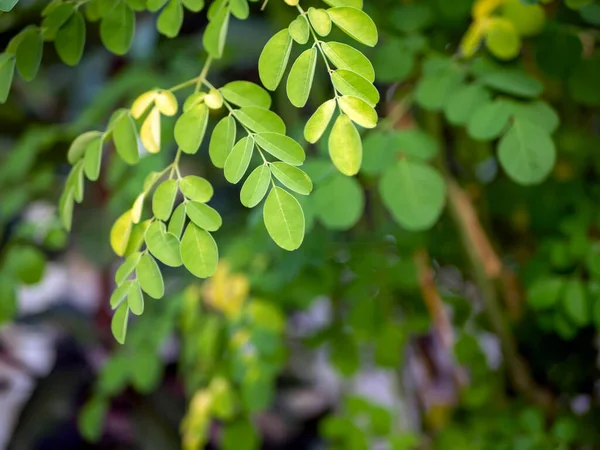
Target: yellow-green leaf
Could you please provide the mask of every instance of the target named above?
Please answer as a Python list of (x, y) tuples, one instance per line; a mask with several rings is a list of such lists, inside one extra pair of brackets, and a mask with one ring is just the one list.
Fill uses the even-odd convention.
[(297, 42), (302, 45), (306, 44), (310, 37), (310, 30), (308, 20), (305, 15), (299, 15), (295, 20), (290, 23), (289, 29), (289, 33), (292, 38)]
[(171, 0), (167, 6), (162, 10), (157, 20), (157, 28), (160, 33), (170, 38), (174, 38), (179, 34), (183, 21), (183, 7), (180, 0)]
[(167, 232), (165, 225), (159, 221), (155, 221), (147, 228), (145, 235), (145, 241), (148, 249), (153, 255), (156, 258), (164, 264), (171, 267), (179, 267), (182, 263), (180, 253), (180, 242), (176, 236)]
[(117, 270), (115, 274), (115, 282), (117, 286), (121, 286), (130, 276), (134, 271), (141, 258), (142, 254), (139, 252), (134, 252), (125, 259), (125, 260)]
[(332, 21), (343, 31), (354, 39), (368, 46), (373, 47), (377, 44), (378, 38), (377, 28), (371, 18), (361, 10), (356, 8), (343, 6), (331, 8), (327, 11)]
[(132, 43), (135, 31), (135, 14), (132, 8), (124, 1), (119, 1), (102, 19), (100, 26), (100, 33), (101, 39), (105, 47), (114, 54), (123, 55), (128, 51)]
[(177, 100), (175, 96), (172, 92), (167, 90), (157, 92), (154, 102), (160, 113), (167, 116), (172, 116), (176, 114), (178, 110), (178, 104)]
[(373, 107), (378, 103), (380, 98), (378, 90), (368, 80), (352, 71), (340, 69), (335, 71), (331, 75), (332, 83), (339, 93), (345, 96), (353, 96), (361, 99)]
[(249, 17), (249, 6), (247, 0), (230, 0), (230, 6), (231, 12), (237, 19), (244, 20)]
[(271, 179), (271, 175), (268, 166), (263, 164), (255, 169), (248, 177), (243, 184), (240, 194), (240, 200), (242, 204), (248, 208), (252, 208), (262, 201), (268, 190)]
[(289, 251), (299, 248), (303, 241), (305, 229), (305, 221), (302, 209), (296, 198), (281, 188), (277, 187), (273, 187), (270, 192), (264, 205), (263, 216), (264, 222), (268, 232), (272, 239), (282, 248)]
[(132, 229), (131, 210), (128, 210), (115, 221), (110, 233), (110, 240), (111, 246), (116, 255), (120, 256), (124, 256), (128, 244)]
[(185, 202), (177, 206), (174, 211), (170, 219), (168, 226), (168, 232), (174, 235), (180, 240), (183, 229), (187, 215), (186, 214), (186, 206)]
[(152, 298), (159, 299), (164, 296), (164, 283), (162, 275), (158, 266), (154, 258), (147, 253), (145, 253), (141, 258), (136, 269), (136, 276), (142, 290)]
[(378, 117), (376, 111), (371, 106), (361, 99), (353, 96), (346, 95), (339, 98), (338, 101), (341, 109), (352, 121), (366, 128), (373, 128), (377, 125)]
[(184, 196), (190, 200), (205, 203), (211, 199), (214, 191), (212, 185), (204, 178), (198, 176), (190, 175), (180, 180), (179, 187)]
[(253, 153), (254, 145), (254, 139), (248, 136), (242, 139), (235, 145), (227, 158), (224, 167), (224, 174), (226, 179), (231, 183), (235, 184), (241, 180), (247, 169)]
[(329, 150), (330, 156), (334, 164), (341, 173), (348, 176), (353, 176), (359, 172), (362, 161), (362, 142), (358, 131), (350, 119), (347, 115), (342, 114), (336, 119), (329, 138)]
[(149, 153), (157, 153), (160, 151), (161, 141), (161, 128), (160, 113), (157, 107), (154, 107), (144, 121), (141, 128), (140, 137), (143, 145)]
[(115, 338), (120, 344), (124, 344), (126, 337), (128, 320), (129, 310), (128, 306), (126, 302), (123, 302), (115, 312), (112, 319), (111, 324), (111, 329), (112, 333)]
[(131, 115), (127, 114), (123, 114), (116, 122), (113, 129), (113, 138), (116, 150), (120, 157), (128, 164), (136, 164), (139, 160), (138, 141), (138, 137), (136, 125)]
[(320, 105), (307, 122), (304, 129), (304, 136), (307, 141), (311, 143), (315, 143), (320, 139), (327, 128), (335, 111), (336, 103), (335, 99), (331, 99)]
[(218, 212), (211, 207), (203, 203), (191, 201), (186, 204), (186, 212), (191, 221), (199, 227), (207, 231), (213, 232), (218, 230), (222, 224), (222, 219)]
[(234, 111), (233, 112), (234, 117), (238, 120), (245, 126), (256, 133), (271, 132), (285, 134), (286, 130), (285, 122), (274, 112), (264, 108), (254, 107), (245, 107)]
[(139, 283), (135, 282), (131, 284), (129, 289), (128, 294), (127, 304), (131, 312), (135, 315), (142, 315), (144, 310), (144, 299), (142, 291)]
[(350, 70), (360, 75), (372, 83), (375, 79), (375, 72), (373, 66), (367, 57), (360, 52), (349, 45), (337, 42), (322, 42), (321, 47), (327, 58), (339, 69)]
[(229, 8), (223, 6), (210, 21), (203, 35), (203, 45), (205, 50), (214, 58), (221, 58), (223, 53), (226, 39), (229, 21)]
[(70, 164), (74, 164), (84, 157), (85, 152), (89, 144), (97, 138), (101, 137), (102, 133), (98, 131), (90, 131), (82, 134), (75, 138), (68, 150), (67, 154), (67, 158)]
[(313, 29), (321, 36), (326, 36), (330, 34), (332, 26), (332, 21), (329, 15), (326, 10), (310, 7), (308, 10), (308, 16), (312, 25)]
[(214, 240), (210, 234), (193, 223), (189, 223), (186, 229), (181, 242), (181, 254), (184, 266), (194, 275), (199, 278), (207, 278), (213, 275), (216, 271), (218, 263), (218, 249)]
[(266, 88), (272, 91), (276, 89), (280, 82), (287, 66), (292, 46), (292, 39), (287, 28), (273, 36), (266, 44), (261, 53), (258, 64), (259, 74), (261, 81)]
[(99, 177), (101, 165), (103, 141), (102, 134), (90, 139), (86, 147), (84, 158), (84, 170), (88, 179), (95, 182)]
[(189, 154), (195, 154), (199, 149), (205, 134), (209, 115), (208, 108), (205, 104), (201, 103), (181, 115), (175, 124), (174, 133), (175, 141), (182, 151)]
[(166, 180), (159, 185), (155, 191), (152, 201), (152, 209), (155, 216), (159, 219), (164, 221), (168, 220), (171, 214), (174, 204), (178, 189), (178, 185), (176, 180)]
[(246, 107), (253, 106), (268, 109), (271, 105), (271, 98), (268, 92), (258, 85), (254, 83), (246, 81), (236, 81), (225, 84), (220, 90), (224, 98), (228, 101), (240, 107)]
[(311, 47), (311, 49), (304, 51), (297, 59), (292, 66), (287, 81), (287, 95), (293, 105), (297, 107), (303, 107), (307, 102), (312, 86), (315, 71), (317, 56), (317, 51), (316, 47)]
[(224, 168), (226, 160), (233, 148), (236, 137), (236, 124), (234, 118), (230, 116), (227, 116), (219, 121), (215, 127), (212, 134), (209, 146), (209, 154), (213, 165), (218, 168)]
[(280, 160), (289, 164), (297, 166), (301, 165), (305, 159), (305, 154), (303, 148), (293, 139), (285, 135), (276, 133), (263, 133), (255, 135), (256, 143), (263, 149)]
[(291, 190), (303, 195), (307, 195), (311, 192), (313, 187), (311, 179), (305, 172), (298, 168), (282, 162), (273, 162), (270, 166), (271, 171), (277, 180), (278, 180), (285, 186)]

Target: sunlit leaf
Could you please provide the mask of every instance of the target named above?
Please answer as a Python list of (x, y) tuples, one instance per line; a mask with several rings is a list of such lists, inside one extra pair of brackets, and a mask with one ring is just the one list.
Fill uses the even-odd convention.
[(184, 266), (194, 275), (199, 278), (207, 278), (213, 275), (217, 269), (218, 261), (218, 249), (214, 240), (210, 234), (193, 223), (189, 223), (184, 233), (181, 243), (181, 254)]
[(266, 88), (272, 91), (276, 89), (280, 82), (287, 66), (292, 46), (292, 39), (287, 28), (273, 36), (266, 44), (261, 53), (258, 64), (259, 74), (261, 81)]
[(253, 152), (255, 142), (253, 138), (249, 136), (241, 139), (233, 148), (226, 160), (224, 166), (224, 174), (226, 179), (231, 183), (235, 184), (241, 180), (248, 168)]
[(147, 253), (145, 253), (141, 258), (136, 269), (136, 276), (142, 290), (152, 298), (159, 299), (164, 296), (164, 283), (162, 275), (158, 266), (154, 258)]
[(273, 187), (270, 192), (265, 203), (263, 211), (263, 218), (268, 232), (272, 239), (282, 248), (289, 251), (299, 248), (304, 238), (305, 226), (305, 221), (303, 212), (301, 207), (297, 200), (290, 194), (284, 190), (278, 187)]
[(343, 114), (340, 114), (333, 126), (329, 139), (329, 154), (334, 164), (341, 173), (348, 176), (354, 176), (360, 169), (362, 158), (362, 143), (358, 131), (348, 116)]
[[(317, 56), (317, 49), (314, 47), (303, 52), (293, 64), (288, 76), (286, 89), (288, 97), (293, 105), (297, 107), (303, 107), (307, 102), (312, 86), (315, 71)], [(271, 131), (278, 131), (276, 130), (268, 130)]]
[(255, 169), (248, 177), (243, 184), (240, 194), (240, 200), (243, 205), (249, 208), (252, 208), (262, 201), (268, 190), (271, 179), (271, 174), (268, 166), (263, 164)]

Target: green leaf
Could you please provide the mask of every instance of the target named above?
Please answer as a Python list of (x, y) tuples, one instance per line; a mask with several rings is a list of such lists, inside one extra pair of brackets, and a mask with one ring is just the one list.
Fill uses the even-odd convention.
[(354, 39), (368, 46), (373, 47), (377, 44), (378, 38), (377, 28), (371, 18), (365, 13), (359, 9), (352, 7), (335, 7), (328, 10), (327, 11), (332, 21), (343, 31)]
[(495, 100), (490, 103), (486, 103), (475, 111), (469, 120), (467, 130), (469, 135), (476, 140), (485, 141), (494, 139), (501, 135), (503, 131), (506, 127), (510, 118), (511, 108), (510, 104), (504, 100)]
[(285, 122), (274, 112), (264, 108), (254, 107), (245, 107), (234, 111), (233, 110), (233, 115), (241, 123), (252, 131), (258, 133), (271, 132), (285, 134), (286, 130)]
[(129, 292), (131, 286), (134, 282), (133, 280), (129, 280), (124, 282), (124, 283), (116, 288), (111, 295), (109, 302), (112, 309), (117, 309), (123, 302), (127, 296)]
[(529, 288), (527, 292), (527, 302), (533, 309), (538, 310), (547, 309), (551, 308), (557, 304), (565, 285), (565, 281), (564, 278), (556, 276), (550, 277), (543, 277), (536, 280)]
[(223, 7), (218, 11), (214, 17), (212, 17), (203, 35), (203, 45), (205, 50), (213, 57), (218, 59), (222, 57), (227, 35), (230, 14), (229, 12), (229, 8)]
[(315, 72), (317, 56), (317, 51), (316, 47), (311, 47), (310, 49), (303, 52), (293, 64), (288, 76), (286, 89), (288, 97), (293, 105), (299, 108), (305, 106), (309, 96), (312, 85)]
[(115, 312), (112, 319), (111, 324), (111, 329), (112, 333), (115, 338), (120, 344), (124, 344), (125, 342), (127, 330), (129, 312), (129, 308), (126, 302), (123, 302)]
[(552, 171), (556, 158), (556, 152), (554, 144), (549, 134), (542, 128), (526, 120), (516, 118), (508, 131), (499, 142), (498, 149), (498, 160), (510, 178), (523, 185), (540, 184)]
[[(363, 161), (361, 167), (361, 172), (370, 175), (378, 175), (395, 163), (398, 157), (398, 147), (395, 138), (397, 133), (393, 132), (378, 131), (368, 133), (363, 142)], [(420, 139), (412, 140), (409, 139), (409, 142), (418, 142)], [(426, 149), (424, 154), (428, 154), (430, 150)], [(438, 150), (434, 142), (434, 151)], [(418, 153), (421, 147), (416, 147)], [(411, 144), (407, 148), (413, 149)], [(425, 134), (415, 129), (414, 131)], [(405, 130), (409, 132), (414, 130)], [(430, 140), (430, 137), (426, 135)]]
[(5, 103), (8, 97), (12, 83), (16, 61), (15, 55), (8, 53), (0, 53), (0, 104)]
[(39, 283), (43, 277), (46, 265), (46, 257), (40, 250), (35, 247), (28, 245), (16, 245), (10, 247), (6, 253), (3, 268), (5, 270), (23, 284), (31, 285)]
[(0, 11), (5, 12), (10, 12), (18, 2), (20, 0), (0, 0)]
[(335, 71), (331, 74), (331, 79), (334, 86), (342, 95), (358, 97), (373, 107), (378, 103), (380, 98), (378, 90), (368, 80), (352, 71), (340, 69)]
[(164, 283), (162, 275), (158, 266), (154, 258), (147, 253), (145, 253), (141, 258), (136, 269), (136, 276), (142, 290), (152, 298), (159, 299), (164, 296)]
[(108, 14), (103, 17), (100, 26), (100, 35), (103, 45), (111, 52), (118, 55), (123, 55), (127, 53), (132, 43), (135, 31), (135, 14), (132, 8), (121, 0)]
[(85, 45), (86, 33), (86, 26), (84, 16), (77, 10), (58, 31), (54, 42), (57, 53), (63, 62), (70, 66), (74, 66), (78, 64), (82, 57)]
[(209, 146), (209, 155), (214, 166), (218, 168), (224, 168), (226, 160), (233, 148), (236, 138), (236, 124), (234, 118), (230, 116), (227, 116), (219, 121), (215, 127), (212, 134)]
[(131, 210), (128, 210), (115, 221), (110, 233), (110, 241), (113, 251), (119, 256), (124, 256), (131, 234), (133, 224), (131, 218)]
[(329, 137), (329, 153), (332, 160), (337, 169), (345, 175), (350, 176), (357, 174), (360, 169), (362, 161), (362, 143), (358, 131), (347, 115), (340, 114), (336, 120)]
[(262, 201), (267, 192), (271, 178), (271, 173), (267, 165), (263, 164), (255, 169), (248, 177), (243, 184), (240, 194), (240, 200), (243, 205), (248, 208), (252, 208)]
[(296, 198), (284, 190), (276, 186), (271, 189), (264, 206), (263, 213), (264, 222), (268, 232), (277, 245), (286, 250), (292, 251), (300, 247), (304, 238), (305, 226), (305, 221), (302, 209)]
[(109, 408), (109, 405), (107, 400), (101, 397), (94, 397), (84, 405), (79, 413), (77, 420), (78, 424), (78, 428), (82, 436), (87, 440), (91, 442), (97, 442), (101, 437), (104, 420)]
[(444, 208), (446, 196), (446, 188), (443, 178), (436, 170), (423, 163), (402, 158), (397, 164), (386, 171), (381, 178), (379, 189), (384, 203), (394, 218), (401, 226), (409, 231), (419, 231), (429, 229), (436, 223)]
[(336, 173), (320, 185), (318, 183), (312, 197), (315, 203), (316, 215), (326, 228), (334, 230), (347, 230), (353, 227), (358, 221), (363, 213), (365, 201), (365, 195), (360, 185), (355, 179)]
[(306, 44), (310, 37), (310, 27), (307, 19), (305, 15), (299, 15), (295, 20), (290, 23), (289, 29), (289, 33), (292, 38), (297, 42), (302, 45)]
[(174, 132), (175, 141), (182, 151), (188, 154), (195, 154), (199, 149), (205, 134), (207, 126), (209, 114), (208, 107), (202, 103), (185, 112), (179, 117), (175, 125)]
[(320, 105), (307, 122), (304, 129), (304, 138), (310, 143), (315, 143), (322, 137), (330, 122), (336, 107), (336, 99), (331, 99)]
[(189, 223), (183, 236), (181, 243), (181, 252), (183, 263), (189, 272), (199, 278), (207, 278), (213, 275), (216, 271), (218, 263), (218, 249), (214, 240), (210, 234), (193, 223)]
[(530, 122), (542, 128), (550, 134), (552, 134), (558, 127), (560, 123), (560, 118), (554, 109), (547, 103), (543, 101), (536, 101), (524, 103), (520, 102), (515, 102), (512, 104), (513, 116)]
[(287, 66), (292, 46), (292, 39), (287, 28), (273, 36), (266, 44), (261, 53), (258, 64), (259, 74), (261, 81), (266, 88), (273, 91), (277, 88), (282, 78)]
[(185, 197), (191, 200), (203, 203), (208, 202), (212, 197), (214, 192), (211, 184), (204, 178), (197, 176), (189, 175), (180, 180), (179, 187)]
[(235, 81), (225, 84), (220, 90), (221, 93), (226, 100), (240, 107), (256, 107), (269, 109), (271, 105), (271, 98), (268, 92), (258, 85), (254, 83), (246, 81)]
[(230, 0), (230, 6), (231, 12), (237, 19), (244, 20), (249, 17), (249, 6), (247, 0)]
[(362, 9), (363, 7), (363, 0), (323, 0), (325, 3), (333, 7), (344, 6), (355, 7), (353, 8)]
[(75, 11), (75, 5), (72, 3), (62, 3), (53, 8), (49, 14), (45, 16), (41, 24), (42, 34), (45, 40), (51, 41), (55, 39), (58, 29), (64, 25), (71, 17)]
[(144, 299), (142, 291), (139, 283), (135, 282), (131, 284), (129, 289), (127, 303), (130, 310), (133, 314), (138, 316), (143, 314), (144, 308)]
[(417, 103), (427, 110), (438, 111), (445, 105), (450, 94), (454, 92), (464, 77), (463, 73), (453, 68), (438, 71), (423, 76), (418, 83), (415, 92), (415, 99)]
[(79, 163), (74, 166), (71, 171), (67, 179), (66, 185), (73, 190), (73, 194), (75, 201), (79, 203), (83, 200), (84, 192), (83, 164)]
[(99, 177), (101, 165), (102, 157), (103, 139), (101, 135), (91, 138), (86, 147), (84, 158), (84, 170), (87, 177), (90, 181), (96, 181)]
[(359, 51), (350, 46), (349, 45), (337, 42), (321, 42), (321, 47), (327, 58), (339, 69), (348, 70), (353, 71), (366, 79), (370, 82), (374, 82), (375, 78), (375, 72), (373, 66), (368, 58)]
[(521, 70), (513, 69), (502, 69), (483, 74), (479, 79), (484, 84), (498, 91), (512, 95), (528, 98), (536, 97), (542, 93), (543, 89), (543, 85), (537, 80), (531, 77)]
[(168, 233), (175, 235), (179, 240), (181, 237), (186, 217), (186, 207), (185, 203), (182, 203), (176, 207), (170, 219), (168, 226)]
[(239, 182), (247, 170), (253, 153), (254, 145), (254, 138), (248, 136), (241, 139), (233, 148), (233, 149), (225, 161), (224, 172), (225, 177), (230, 183), (235, 184)]
[(234, 422), (227, 423), (224, 428), (221, 443), (223, 450), (258, 450), (260, 446), (260, 440), (259, 436), (248, 419), (241, 419)]
[(308, 195), (313, 190), (312, 181), (306, 173), (296, 167), (290, 165), (282, 162), (274, 162), (269, 166), (273, 175), (285, 186), (291, 190), (302, 195)]
[(74, 164), (84, 157), (85, 151), (88, 145), (97, 138), (101, 137), (102, 133), (98, 131), (90, 131), (82, 134), (75, 138), (68, 150), (67, 154), (67, 158), (70, 164)]
[(203, 203), (191, 201), (186, 204), (186, 213), (192, 222), (199, 227), (207, 231), (212, 232), (217, 231), (222, 225), (222, 219), (218, 212), (211, 207)]
[(421, 130), (414, 128), (416, 129), (407, 129), (390, 134), (392, 138), (390, 144), (395, 150), (425, 161), (431, 160), (439, 151), (438, 144), (433, 137)]
[(43, 52), (43, 38), (39, 31), (33, 29), (26, 33), (18, 45), (16, 53), (16, 68), (23, 79), (30, 82), (36, 76), (40, 66)]
[(289, 164), (297, 166), (301, 165), (305, 159), (305, 153), (301, 146), (294, 140), (286, 135), (275, 133), (263, 133), (255, 135), (256, 143), (263, 149), (278, 159)]
[(152, 222), (152, 218), (145, 221), (134, 225), (133, 224), (130, 234), (125, 251), (124, 256), (127, 257), (133, 253), (140, 251), (141, 247), (144, 242), (144, 238), (146, 230)]
[(395, 38), (387, 40), (377, 47), (377, 51), (373, 56), (373, 63), (377, 76), (377, 80), (384, 83), (396, 83), (401, 82), (409, 78), (415, 68), (416, 58), (415, 51), (410, 44), (410, 38), (402, 39)]
[(142, 255), (140, 252), (134, 252), (126, 258), (115, 274), (115, 282), (117, 286), (121, 286), (129, 277), (132, 274), (140, 260)]
[(157, 219), (164, 221), (168, 220), (172, 212), (178, 189), (178, 185), (176, 180), (166, 180), (158, 186), (154, 193), (152, 201), (152, 210)]
[(205, 4), (205, 0), (182, 0), (184, 7), (193, 12), (199, 12), (204, 8)]
[(338, 99), (338, 103), (341, 109), (352, 121), (365, 128), (373, 128), (377, 125), (378, 117), (376, 111), (367, 103), (361, 99), (353, 96), (344, 95)]
[(466, 85), (450, 93), (444, 106), (444, 112), (449, 122), (454, 125), (466, 125), (476, 111), (490, 102), (491, 98), (490, 92), (484, 87), (476, 84)]
[(124, 114), (115, 122), (113, 130), (113, 137), (116, 150), (119, 155), (126, 163), (131, 165), (135, 164), (139, 161), (138, 136), (136, 125), (134, 119), (130, 114)]
[(72, 188), (64, 191), (59, 201), (59, 209), (61, 222), (63, 226), (67, 231), (71, 231), (74, 202), (74, 197)]
[(153, 256), (164, 264), (171, 267), (178, 267), (182, 265), (180, 253), (180, 243), (177, 237), (173, 234), (168, 233), (164, 224), (159, 221), (155, 221), (147, 228), (145, 235), (145, 241), (148, 249), (153, 255)]
[(332, 21), (327, 11), (323, 9), (317, 9), (311, 6), (308, 10), (308, 17), (313, 28), (319, 36), (326, 36), (330, 34), (332, 27)]
[(569, 318), (577, 325), (581, 327), (590, 323), (591, 319), (591, 305), (582, 281), (576, 278), (572, 278), (565, 285), (562, 295), (562, 304), (565, 312)]
[(183, 7), (180, 0), (170, 0), (169, 4), (161, 11), (157, 21), (157, 28), (160, 33), (170, 38), (174, 38), (179, 34), (183, 21)]

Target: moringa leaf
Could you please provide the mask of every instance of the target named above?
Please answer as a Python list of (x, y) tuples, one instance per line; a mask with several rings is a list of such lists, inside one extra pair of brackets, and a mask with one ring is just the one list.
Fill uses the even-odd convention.
[(293, 139), (285, 135), (277, 133), (263, 133), (255, 135), (256, 143), (263, 149), (280, 160), (289, 164), (297, 166), (302, 164), (305, 159), (305, 153), (301, 146)]
[(235, 184), (239, 182), (247, 170), (252, 157), (255, 143), (253, 138), (249, 136), (241, 139), (233, 148), (233, 149), (225, 161), (224, 172), (225, 177), (230, 183)]
[(182, 265), (180, 253), (180, 243), (178, 238), (173, 234), (168, 233), (164, 224), (159, 221), (154, 221), (147, 229), (145, 235), (145, 241), (148, 249), (153, 255), (156, 258), (164, 264), (171, 267), (178, 267)]
[(299, 248), (303, 241), (305, 229), (305, 221), (302, 209), (296, 198), (281, 188), (277, 187), (273, 187), (270, 192), (265, 203), (263, 211), (263, 219), (268, 232), (277, 245), (286, 250), (291, 251)]
[(240, 107), (250, 107), (250, 106), (269, 109), (271, 105), (271, 98), (268, 92), (258, 85), (254, 83), (246, 81), (236, 81), (225, 84), (220, 90), (224, 98), (228, 101)]
[(239, 122), (252, 131), (258, 133), (271, 132), (285, 134), (286, 130), (285, 122), (274, 112), (264, 108), (254, 107), (245, 107), (234, 111), (233, 110), (233, 115)]
[[(303, 52), (293, 64), (288, 76), (286, 89), (288, 97), (293, 105), (299, 108), (305, 106), (311, 91), (313, 81), (315, 72), (317, 57), (317, 49), (314, 47)], [(277, 130), (268, 130), (272, 132)]]
[(157, 219), (164, 221), (168, 220), (172, 212), (175, 200), (178, 190), (178, 184), (176, 180), (172, 180), (170, 179), (163, 182), (158, 186), (154, 193), (152, 201), (152, 210)]
[(252, 208), (262, 201), (268, 190), (271, 179), (271, 173), (267, 165), (263, 164), (255, 169), (248, 177), (243, 184), (240, 194), (240, 200), (243, 205), (248, 208)]
[(186, 204), (186, 213), (190, 220), (199, 227), (207, 231), (212, 232), (217, 231), (222, 225), (222, 218), (216, 210), (206, 204), (192, 201)]
[(320, 139), (327, 128), (330, 122), (336, 107), (336, 99), (331, 99), (320, 105), (307, 122), (304, 129), (304, 138), (310, 143), (315, 143)]
[(353, 7), (341, 6), (343, 7), (335, 7), (331, 8), (327, 11), (332, 21), (343, 31), (354, 39), (368, 46), (373, 47), (377, 44), (378, 38), (378, 34), (377, 29), (372, 19), (365, 13), (361, 10)]
[(344, 114), (340, 114), (335, 122), (329, 137), (329, 153), (332, 160), (337, 169), (345, 175), (350, 176), (357, 174), (360, 169), (362, 161), (362, 143), (358, 131), (348, 116)]
[(218, 168), (223, 168), (228, 157), (234, 146), (236, 135), (236, 124), (234, 118), (231, 116), (227, 116), (219, 121), (215, 127), (212, 134), (209, 146), (209, 155), (214, 166)]
[(218, 249), (214, 240), (210, 234), (193, 223), (189, 223), (186, 229), (181, 242), (181, 254), (184, 265), (190, 273), (199, 278), (207, 278), (211, 276), (216, 272), (218, 263)]
[(375, 71), (369, 59), (359, 51), (350, 46), (349, 45), (337, 42), (322, 42), (321, 47), (326, 56), (338, 69), (349, 70), (354, 72), (363, 77), (372, 83), (375, 79)]
[(206, 131), (209, 116), (208, 107), (202, 103), (185, 112), (180, 116), (175, 125), (174, 132), (175, 141), (184, 153), (191, 154), (195, 154), (200, 147)]
[(272, 173), (275, 177), (278, 180), (285, 186), (291, 190), (303, 195), (308, 195), (312, 190), (312, 182), (309, 176), (305, 172), (298, 168), (282, 162), (275, 162), (269, 165)]
[(179, 188), (185, 197), (193, 201), (204, 203), (208, 202), (212, 198), (214, 191), (212, 185), (204, 178), (198, 176), (190, 175), (181, 179), (179, 183)]
[(154, 258), (147, 253), (144, 253), (140, 260), (136, 269), (136, 276), (142, 290), (152, 298), (159, 299), (164, 296), (164, 283), (162, 275), (158, 266)]
[(260, 56), (258, 66), (260, 79), (264, 86), (269, 90), (274, 91), (278, 86), (282, 78), (288, 63), (289, 58), (292, 47), (292, 39), (287, 28), (272, 36), (263, 49)]

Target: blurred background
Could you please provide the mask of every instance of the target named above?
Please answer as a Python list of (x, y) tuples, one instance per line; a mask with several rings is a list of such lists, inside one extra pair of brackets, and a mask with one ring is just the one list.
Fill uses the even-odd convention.
[[(516, 53), (507, 59), (499, 49), (482, 45), (472, 59), (458, 59), (465, 36), (476, 21), (474, 0), (371, 0), (363, 6), (379, 27), (380, 43), (373, 49), (360, 47), (375, 66), (381, 127), (363, 134), (365, 155), (362, 173), (351, 179), (336, 173), (327, 156), (326, 139), (309, 146), (301, 136), (306, 119), (332, 94), (324, 64), (319, 61), (311, 97), (305, 109), (293, 108), (282, 87), (272, 94), (273, 107), (309, 155), (304, 168), (314, 181), (315, 192), (301, 201), (306, 213), (307, 233), (301, 249), (285, 253), (270, 240), (262, 222), (262, 209), (248, 210), (239, 203), (239, 186), (229, 184), (208, 159), (208, 139), (196, 155), (182, 157), (181, 171), (209, 178), (216, 190), (211, 205), (223, 215), (224, 226), (215, 236), (222, 256), (217, 275), (204, 283), (182, 270), (161, 266), (166, 285), (165, 299), (147, 299), (145, 315), (131, 320), (125, 345), (112, 338), (110, 298), (119, 261), (110, 248), (109, 235), (113, 222), (133, 203), (149, 171), (161, 171), (174, 158), (173, 118), (163, 118), (163, 151), (152, 155), (144, 151), (138, 165), (128, 167), (111, 149), (105, 153), (100, 180), (86, 184), (84, 202), (75, 206), (72, 232), (64, 231), (56, 208), (70, 169), (66, 155), (73, 138), (86, 131), (105, 128), (111, 114), (151, 88), (174, 86), (198, 75), (206, 58), (202, 45), (206, 14), (186, 12), (179, 35), (172, 40), (157, 32), (157, 13), (138, 11), (131, 50), (123, 57), (111, 53), (101, 44), (98, 21), (88, 20), (84, 56), (75, 68), (62, 64), (52, 44), (46, 44), (39, 75), (27, 83), (16, 75), (7, 101), (0, 109), (0, 449), (299, 449), (442, 449), (600, 449), (598, 380), (600, 309), (600, 215), (600, 56), (600, 4), (593, 1), (477, 1), (521, 30)], [(540, 185), (522, 186), (510, 179), (500, 167), (492, 140), (481, 142), (446, 117), (444, 104), (457, 85), (440, 81), (422, 86), (434, 65), (457, 63), (471, 81), (482, 67), (520, 68), (544, 88), (539, 97), (550, 109), (532, 114), (558, 120), (551, 136), (558, 152), (553, 171)], [(448, 206), (428, 231), (406, 231), (386, 208), (378, 188), (381, 175), (399, 149), (388, 137), (401, 132), (401, 148), (432, 148), (442, 162)], [(213, 64), (208, 78), (216, 87), (237, 79), (260, 83), (256, 63), (267, 40), (296, 17), (294, 10), (280, 0), (270, 0), (264, 11), (254, 2), (248, 20), (231, 20), (224, 57)], [(27, 25), (39, 24), (46, 1), (20, 0), (11, 12), (0, 13), (0, 50)], [(330, 39), (351, 43), (349, 37), (334, 29)], [(210, 131), (224, 111), (211, 111)], [(328, 7), (323, 2), (302, 0), (302, 6)], [(495, 95), (523, 100), (509, 90)], [(512, 42), (510, 32), (499, 41)]]

